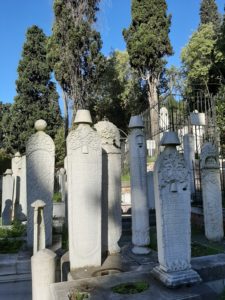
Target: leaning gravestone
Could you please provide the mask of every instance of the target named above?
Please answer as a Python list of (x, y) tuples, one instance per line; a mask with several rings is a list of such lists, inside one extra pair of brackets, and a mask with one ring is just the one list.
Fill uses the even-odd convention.
[(219, 157), (218, 152), (216, 146), (209, 142), (208, 142), (203, 145), (200, 158), (200, 162), (202, 185), (203, 202), (204, 216), (205, 234), (207, 238), (212, 241), (220, 241), (224, 236), (223, 223), (222, 200), (221, 189), (220, 172)]
[(102, 156), (101, 141), (99, 135), (90, 126), (92, 122), (89, 110), (78, 110), (75, 120), (75, 124), (78, 124), (78, 127), (70, 132), (67, 138), (67, 158), (68, 190), (68, 212), (69, 234), (69, 247), (70, 269), (72, 270), (88, 266), (101, 266), (101, 194), (102, 174)]
[(54, 186), (54, 174), (55, 152), (55, 146), (53, 141), (50, 136), (45, 133), (44, 131), (47, 125), (44, 120), (39, 120), (35, 122), (35, 128), (37, 131), (37, 133), (33, 134), (29, 139), (26, 146), (27, 166), (27, 204), (28, 213), (27, 230), (27, 241), (29, 247), (33, 247), (33, 230), (34, 226), (33, 221), (33, 209), (31, 205), (35, 200), (42, 199), (46, 205), (44, 213), (44, 220), (46, 232), (46, 246), (50, 246), (52, 243), (52, 212), (53, 206), (52, 201)]
[(103, 154), (102, 163), (102, 232), (103, 251), (111, 254), (120, 252), (120, 247), (118, 246), (118, 242), (120, 238), (122, 229), (121, 218), (121, 161), (120, 138), (120, 134), (118, 129), (115, 125), (110, 122), (106, 121), (101, 121), (94, 126), (101, 137)]
[(161, 153), (156, 162), (154, 173), (156, 216), (157, 231), (158, 257), (159, 265), (153, 269), (153, 275), (169, 287), (174, 287), (185, 284), (190, 284), (201, 281), (199, 275), (191, 269), (191, 233), (190, 216), (191, 212), (190, 191), (188, 173), (183, 156), (177, 152), (176, 146), (180, 144), (177, 134), (174, 132), (165, 132), (161, 143), (166, 149)]
[(12, 171), (11, 169), (7, 169), (3, 175), (2, 188), (2, 225), (10, 225), (12, 221), (13, 200), (13, 182)]
[(149, 227), (149, 213), (147, 201), (147, 173), (146, 150), (146, 143), (145, 136), (143, 130), (144, 127), (143, 122), (140, 116), (133, 116), (130, 120), (129, 127), (131, 131), (128, 138), (129, 144), (129, 156), (131, 188), (132, 215), (132, 241), (133, 245), (132, 252), (136, 254), (147, 254), (151, 251), (148, 246), (150, 242)]

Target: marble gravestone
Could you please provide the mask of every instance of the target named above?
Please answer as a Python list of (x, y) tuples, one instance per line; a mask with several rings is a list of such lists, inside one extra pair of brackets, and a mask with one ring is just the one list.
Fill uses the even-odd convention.
[(12, 220), (13, 200), (13, 182), (12, 171), (11, 169), (7, 169), (3, 175), (2, 188), (2, 225), (11, 225)]
[(92, 121), (89, 110), (78, 110), (75, 119), (75, 124), (78, 124), (78, 127), (70, 132), (67, 138), (67, 164), (68, 196), (69, 249), (70, 270), (85, 267), (96, 267), (101, 265), (101, 224), (102, 220), (101, 216), (102, 170), (102, 151), (100, 138), (96, 131), (91, 128)]
[(115, 125), (108, 121), (101, 121), (94, 126), (99, 134), (101, 138), (103, 154), (102, 163), (102, 217), (102, 248), (103, 252), (111, 254), (120, 252), (120, 247), (118, 246), (118, 242), (120, 238), (122, 230), (121, 215), (121, 161), (120, 138), (120, 134), (118, 129)]
[(32, 207), (31, 208), (32, 203), (39, 199), (45, 202), (46, 206), (44, 212), (44, 217), (46, 242), (46, 246), (50, 246), (52, 243), (52, 215), (53, 205), (52, 200), (54, 188), (54, 175), (55, 153), (55, 146), (53, 141), (50, 136), (45, 133), (44, 131), (47, 125), (47, 123), (43, 120), (39, 120), (35, 122), (35, 128), (37, 131), (37, 133), (33, 134), (29, 139), (26, 146), (27, 168), (27, 207), (28, 211), (27, 230), (27, 239), (28, 247), (33, 247), (33, 234), (34, 222), (33, 224), (34, 216), (33, 218), (34, 211)]
[(222, 240), (224, 236), (223, 223), (222, 198), (221, 189), (220, 172), (219, 157), (218, 152), (216, 146), (209, 142), (208, 142), (203, 145), (200, 157), (200, 162), (202, 185), (203, 204), (204, 214), (205, 236), (212, 241), (218, 241)]
[(130, 167), (131, 189), (132, 217), (132, 241), (133, 245), (132, 252), (136, 254), (148, 254), (150, 250), (148, 246), (150, 242), (149, 227), (149, 213), (147, 199), (147, 176), (146, 147), (146, 143), (145, 136), (143, 130), (144, 127), (143, 122), (140, 116), (132, 116), (130, 120), (129, 127), (131, 131), (128, 137), (129, 145), (129, 161)]
[(167, 131), (169, 127), (169, 116), (168, 109), (165, 107), (161, 107), (160, 110), (160, 116), (159, 121), (160, 125), (160, 129), (164, 131)]
[(194, 174), (195, 153), (195, 145), (194, 136), (191, 134), (185, 134), (183, 137), (183, 138), (184, 158), (186, 162), (189, 172), (191, 194), (191, 196), (194, 195), (195, 191)]
[(37, 200), (31, 204), (34, 210), (34, 231), (33, 254), (43, 249), (45, 249), (45, 232), (44, 213), (44, 207), (46, 206), (44, 202), (41, 200)]
[(191, 211), (190, 192), (190, 188), (188, 176), (188, 171), (183, 156), (177, 152), (176, 146), (180, 144), (177, 134), (174, 132), (165, 132), (161, 144), (165, 148), (156, 161), (154, 172), (155, 196), (156, 215), (158, 254), (159, 265), (154, 268), (152, 272), (154, 276), (164, 283), (167, 287), (176, 287), (185, 284), (192, 284), (201, 281), (200, 277), (195, 271), (191, 269), (191, 230), (190, 217)]

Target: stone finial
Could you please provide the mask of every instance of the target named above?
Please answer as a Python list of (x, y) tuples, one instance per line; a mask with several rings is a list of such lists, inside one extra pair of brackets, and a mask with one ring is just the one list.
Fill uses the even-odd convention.
[(74, 122), (76, 124), (84, 123), (88, 124), (92, 124), (92, 119), (90, 113), (90, 111), (89, 110), (81, 109), (77, 111), (76, 116)]
[(140, 115), (135, 115), (137, 116), (131, 116), (129, 124), (129, 126), (127, 127), (132, 128), (144, 128), (144, 124), (142, 119)]
[(37, 200), (31, 204), (32, 207), (36, 209), (45, 207), (46, 205), (47, 204), (43, 201), (41, 200)]
[(118, 147), (120, 147), (120, 134), (118, 128), (112, 123), (108, 121), (101, 121), (94, 125), (94, 127), (100, 135), (102, 140), (102, 143), (105, 144), (113, 145), (114, 144)]
[(6, 169), (5, 173), (2, 175), (12, 175), (13, 173), (11, 169)]
[(47, 125), (46, 121), (41, 119), (40, 119), (36, 121), (35, 124), (35, 129), (38, 131), (44, 131), (46, 129)]
[(14, 157), (21, 157), (21, 155), (19, 151), (15, 153)]
[(180, 145), (180, 140), (179, 142), (178, 134), (175, 132), (169, 131), (171, 132), (164, 132), (163, 136), (160, 143), (161, 146), (166, 146), (173, 145), (175, 146)]

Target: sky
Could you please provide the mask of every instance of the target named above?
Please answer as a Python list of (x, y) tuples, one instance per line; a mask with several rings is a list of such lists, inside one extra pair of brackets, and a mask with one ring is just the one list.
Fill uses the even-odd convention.
[[(17, 69), (25, 39), (27, 28), (33, 25), (37, 25), (42, 28), (47, 35), (51, 35), (51, 30), (54, 18), (52, 7), (53, 0), (0, 0), (0, 35), (1, 39), (0, 50), (0, 101), (5, 102), (12, 102), (16, 94), (16, 87), (15, 82), (17, 78)], [(102, 52), (107, 56), (114, 50), (125, 50), (126, 47), (123, 39), (122, 32), (123, 28), (127, 28), (131, 21), (131, 0), (102, 0), (100, 10), (98, 14), (97, 30), (101, 33), (103, 44)], [(168, 12), (172, 14), (172, 20), (170, 38), (174, 51), (174, 56), (167, 58), (169, 66), (172, 64), (178, 66), (180, 65), (180, 54), (181, 50), (187, 43), (192, 33), (197, 29), (199, 22), (199, 14), (200, 0), (167, 0)], [(225, 0), (216, 0), (220, 12), (223, 13), (223, 9)]]

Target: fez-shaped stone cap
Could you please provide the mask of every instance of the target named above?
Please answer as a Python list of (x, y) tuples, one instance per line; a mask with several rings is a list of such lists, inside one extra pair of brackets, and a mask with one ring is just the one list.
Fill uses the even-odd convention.
[(44, 131), (46, 129), (47, 125), (46, 121), (41, 119), (40, 119), (36, 121), (34, 127), (35, 125), (35, 129), (38, 131)]
[(89, 110), (81, 109), (77, 111), (74, 122), (76, 124), (84, 123), (85, 124), (92, 124), (92, 120), (91, 115)]
[(180, 145), (180, 141), (178, 137), (178, 134), (175, 132), (171, 131), (169, 132), (165, 132), (164, 131), (163, 136), (160, 143), (161, 146), (172, 145), (176, 145), (174, 146)]
[(140, 115), (135, 115), (137, 116), (131, 116), (129, 124), (129, 128), (144, 128), (144, 124), (142, 119)]
[(21, 157), (21, 155), (19, 151), (15, 153), (14, 157)]
[(6, 175), (12, 175), (13, 173), (11, 169), (6, 169), (5, 173), (3, 174)]
[(44, 201), (40, 200), (37, 200), (31, 204), (32, 207), (38, 209), (38, 208), (42, 208), (46, 206), (46, 203)]

